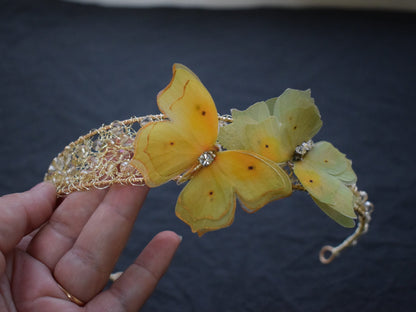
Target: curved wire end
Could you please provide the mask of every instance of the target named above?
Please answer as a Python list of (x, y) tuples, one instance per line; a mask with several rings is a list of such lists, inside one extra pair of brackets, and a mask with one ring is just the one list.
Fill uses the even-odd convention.
[(368, 194), (364, 191), (359, 191), (356, 185), (352, 185), (351, 189), (354, 195), (354, 210), (358, 216), (358, 222), (357, 227), (353, 234), (346, 238), (342, 243), (335, 247), (327, 245), (322, 247), (319, 254), (319, 258), (322, 264), (326, 264), (330, 263), (345, 249), (350, 246), (354, 246), (357, 242), (358, 238), (367, 232), (369, 228), (369, 224), (371, 220), (371, 215), (374, 209), (374, 205), (368, 200)]
[(319, 258), (322, 264), (327, 264), (331, 262), (332, 262), (337, 255), (333, 251), (334, 249), (335, 248), (329, 245), (326, 245), (322, 247), (319, 254)]

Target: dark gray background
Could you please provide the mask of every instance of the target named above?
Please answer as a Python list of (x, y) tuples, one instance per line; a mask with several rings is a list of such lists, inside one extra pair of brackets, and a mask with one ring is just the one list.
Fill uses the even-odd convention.
[(191, 68), (205, 84), (216, 102), (219, 113), (226, 114), (232, 108), (243, 109), (257, 101), (280, 95), (286, 88), (311, 89), (325, 124), (314, 140), (329, 140), (352, 160), (360, 188), (367, 190), (376, 208), (370, 230), (359, 243), (330, 265), (321, 265), (317, 256), (322, 245), (338, 243), (352, 231), (340, 227), (324, 215), (306, 194), (296, 193), (291, 197), (268, 205), (255, 214), (248, 215), (238, 208), (234, 224), (229, 228), (198, 237), (174, 216), (175, 200), (181, 188), (172, 183), (152, 190), (135, 226), (134, 232), (116, 268), (124, 270), (155, 233), (171, 228), (185, 237), (170, 268), (142, 311), (410, 311), (416, 302), (415, 187), (415, 115), (416, 15), (390, 12), (319, 10), (278, 10), (216, 11), (165, 9), (111, 9), (48, 1), (1, 1), (0, 9), (0, 195), (25, 190), (41, 180), (51, 160), (71, 141), (104, 123), (157, 112), (156, 95), (171, 79), (171, 65), (178, 61)]

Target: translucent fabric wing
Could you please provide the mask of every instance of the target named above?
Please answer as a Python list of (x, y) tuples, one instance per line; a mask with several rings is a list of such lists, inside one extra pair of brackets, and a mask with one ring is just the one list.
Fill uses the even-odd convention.
[(325, 203), (321, 202), (316, 198), (315, 197), (311, 196), (313, 200), (322, 211), (332, 219), (342, 226), (348, 228), (353, 228), (355, 225), (355, 218), (352, 218), (344, 215), (340, 213), (335, 209), (329, 205)]
[(236, 192), (240, 201), (245, 209), (249, 212), (255, 212), (269, 202), (288, 196), (292, 193), (292, 184), (286, 172), (275, 163), (269, 161), (253, 153), (242, 151), (226, 151), (219, 155), (221, 160), (218, 164), (219, 169), (223, 172), (225, 176), (231, 183), (235, 192)]
[(208, 91), (196, 75), (189, 69), (183, 65), (176, 63), (173, 67), (173, 76), (171, 81), (167, 87), (158, 94), (157, 100), (160, 111), (166, 115), (170, 120), (174, 122), (177, 127), (181, 127), (189, 132), (188, 135), (194, 139), (199, 145), (204, 145), (208, 142), (212, 143), (216, 141), (218, 132), (218, 116), (214, 101)]
[(282, 126), (278, 136), (287, 138), (288, 145), (285, 149), (292, 151), (300, 144), (309, 140), (319, 131), (322, 125), (321, 117), (318, 109), (314, 103), (310, 90), (303, 91), (290, 89), (286, 89), (282, 95), (277, 98), (273, 106), (272, 114), (278, 117), (279, 122), (283, 125)]
[(234, 193), (231, 184), (226, 182), (220, 171), (216, 169), (215, 162), (208, 167), (203, 168), (195, 174), (181, 192), (177, 201), (175, 210), (177, 217), (190, 226), (192, 231), (201, 235), (208, 231), (219, 229), (229, 226), (233, 222), (235, 212), (236, 202)]
[(340, 153), (337, 149), (327, 142), (318, 142), (308, 154), (300, 161), (294, 163), (294, 172), (301, 183), (321, 209), (329, 216), (341, 225), (348, 227), (353, 227), (356, 216), (354, 210), (354, 198), (351, 189), (347, 186), (356, 182), (356, 176), (352, 169), (350, 160), (346, 159), (344, 154)]
[(270, 99), (264, 102), (259, 102), (254, 104), (244, 111), (232, 110), (233, 123), (220, 130), (219, 142), (227, 148), (240, 148), (258, 153), (278, 163), (287, 161), (291, 159), (294, 153), (296, 146), (311, 139), (319, 130), (322, 125), (319, 112), (310, 95), (310, 90), (304, 91), (288, 89), (281, 95), (277, 98)]
[(270, 201), (289, 196), (292, 191), (291, 181), (285, 172), (278, 166), (254, 154), (243, 151), (226, 151), (218, 152), (215, 160), (210, 166), (200, 169), (182, 191), (177, 202), (176, 209), (177, 216), (185, 222), (191, 225), (192, 230), (200, 235), (208, 231), (228, 226), (232, 223), (234, 216), (236, 194), (245, 209), (249, 212), (255, 212)]
[(275, 115), (255, 124), (250, 124), (246, 126), (243, 133), (247, 141), (248, 149), (253, 151), (275, 162), (280, 163), (289, 160), (293, 155), (293, 151), (289, 147), (288, 138), (278, 134), (284, 131), (284, 128)]
[(148, 186), (154, 187), (162, 184), (179, 175), (191, 167), (196, 165), (198, 156), (201, 154), (200, 150), (181, 128), (176, 127), (171, 121), (162, 121), (161, 122), (151, 123), (140, 129), (139, 134), (136, 138), (135, 147), (135, 155), (131, 162), (143, 175)]
[(197, 165), (198, 156), (215, 144), (217, 136), (218, 119), (215, 105), (209, 93), (194, 73), (183, 65), (175, 64), (173, 68), (173, 79), (166, 88), (160, 92), (157, 99), (159, 107), (169, 120), (151, 123), (141, 128), (138, 132), (135, 143), (135, 153), (131, 163), (143, 174), (147, 185), (154, 187), (164, 183), (177, 176), (184, 171)]

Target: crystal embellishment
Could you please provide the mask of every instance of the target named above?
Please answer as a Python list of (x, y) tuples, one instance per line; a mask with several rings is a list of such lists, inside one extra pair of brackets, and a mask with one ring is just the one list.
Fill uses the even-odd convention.
[(313, 145), (313, 141), (312, 140), (308, 140), (310, 141), (304, 142), (296, 147), (295, 149), (294, 160), (302, 160), (305, 155), (312, 149)]
[(214, 151), (209, 151), (201, 154), (198, 159), (201, 165), (205, 167), (209, 166), (214, 160), (216, 156), (216, 155)]

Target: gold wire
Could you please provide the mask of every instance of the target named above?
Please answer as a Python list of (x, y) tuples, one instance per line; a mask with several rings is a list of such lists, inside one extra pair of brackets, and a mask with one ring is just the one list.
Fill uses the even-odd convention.
[(351, 246), (355, 245), (360, 237), (367, 232), (369, 228), (369, 224), (371, 220), (371, 215), (374, 209), (374, 205), (368, 200), (368, 194), (364, 191), (359, 191), (356, 185), (352, 185), (351, 188), (354, 195), (354, 209), (358, 216), (358, 222), (357, 227), (353, 234), (347, 237), (342, 243), (335, 247), (328, 245), (323, 246), (320, 251), (319, 255), (320, 263), (327, 264), (333, 261), (342, 251)]

